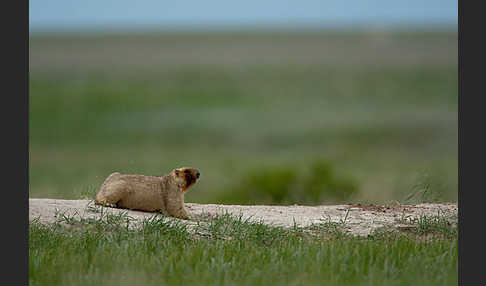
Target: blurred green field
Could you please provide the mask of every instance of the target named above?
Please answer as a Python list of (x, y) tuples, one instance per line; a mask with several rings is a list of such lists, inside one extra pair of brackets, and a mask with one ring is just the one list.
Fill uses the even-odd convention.
[[(29, 196), (72, 199), (93, 195), (106, 176), (114, 171), (152, 175), (163, 174), (178, 166), (194, 166), (202, 172), (201, 180), (186, 196), (186, 202), (210, 203), (321, 204), (357, 202), (372, 203), (427, 201), (457, 201), (457, 32), (310, 31), (306, 32), (165, 33), (121, 34), (35, 34), (30, 36), (29, 113), (29, 145), (30, 149)], [(282, 174), (289, 180), (278, 189), (272, 182)], [(309, 188), (320, 195), (308, 199), (302, 197)], [(341, 188), (353, 189), (347, 196), (339, 196)], [(318, 165), (327, 166), (321, 172), (312, 173)], [(281, 189), (286, 193), (269, 196)]]

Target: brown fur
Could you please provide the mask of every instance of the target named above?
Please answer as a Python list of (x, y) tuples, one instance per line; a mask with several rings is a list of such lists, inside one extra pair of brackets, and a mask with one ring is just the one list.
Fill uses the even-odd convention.
[(163, 211), (174, 217), (184, 219), (189, 219), (188, 213), (184, 207), (184, 192), (195, 183), (199, 176), (199, 170), (192, 168), (184, 167), (176, 169), (165, 175), (159, 176), (151, 176), (127, 174), (123, 174), (116, 172), (109, 175), (102, 184), (99, 191), (96, 196), (95, 204), (113, 207), (147, 211)]

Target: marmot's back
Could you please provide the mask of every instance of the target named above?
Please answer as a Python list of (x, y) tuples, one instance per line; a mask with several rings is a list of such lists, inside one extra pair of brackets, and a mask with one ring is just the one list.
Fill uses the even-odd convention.
[(107, 201), (112, 201), (117, 200), (114, 204), (118, 207), (123, 208), (152, 211), (160, 210), (164, 208), (163, 195), (163, 190), (161, 188), (161, 178), (152, 176), (118, 174), (120, 173), (110, 175), (100, 189), (96, 199), (100, 202)]

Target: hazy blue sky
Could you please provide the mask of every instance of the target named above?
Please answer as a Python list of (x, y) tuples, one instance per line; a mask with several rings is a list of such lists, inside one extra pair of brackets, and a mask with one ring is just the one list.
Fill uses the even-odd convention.
[(298, 1), (276, 0), (256, 1), (252, 0), (240, 1), (207, 0), (201, 1), (174, 0), (170, 1), (158, 0), (132, 1), (122, 0), (79, 0), (75, 1), (63, 0), (30, 0), (30, 30), (55, 29), (87, 29), (122, 28), (132, 27), (137, 28), (161, 28), (180, 27), (199, 28), (212, 27), (221, 28), (237, 26), (255, 26), (283, 24), (289, 26), (303, 25), (307, 24), (321, 26), (344, 26), (351, 25), (387, 27), (392, 25), (413, 26), (442, 25), (457, 25), (457, 1), (445, 0), (340, 0), (331, 1), (305, 0)]

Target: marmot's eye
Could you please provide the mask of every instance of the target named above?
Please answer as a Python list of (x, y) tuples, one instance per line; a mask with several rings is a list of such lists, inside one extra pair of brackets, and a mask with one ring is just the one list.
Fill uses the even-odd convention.
[(183, 171), (185, 172), (184, 173), (188, 174), (189, 173), (191, 172), (187, 169)]

